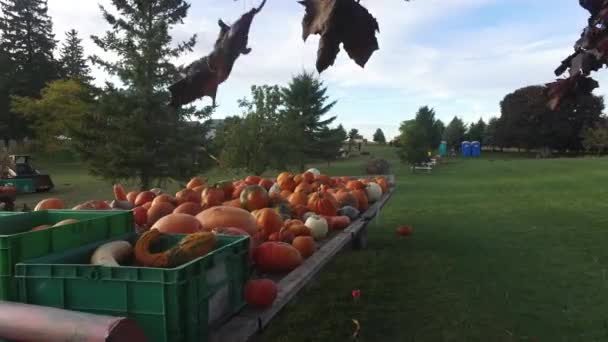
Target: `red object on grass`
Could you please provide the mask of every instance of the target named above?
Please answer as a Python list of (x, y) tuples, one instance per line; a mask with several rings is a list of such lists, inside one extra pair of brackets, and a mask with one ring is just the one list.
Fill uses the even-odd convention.
[(398, 235), (403, 236), (409, 236), (413, 234), (414, 230), (411, 226), (405, 225), (398, 227), (397, 232)]
[(361, 291), (359, 289), (355, 289), (353, 290), (352, 291), (352, 296), (354, 300), (358, 300), (359, 299), (361, 295)]

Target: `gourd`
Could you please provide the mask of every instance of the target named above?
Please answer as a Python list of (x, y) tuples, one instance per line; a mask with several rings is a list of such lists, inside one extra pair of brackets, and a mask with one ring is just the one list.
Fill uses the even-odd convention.
[(163, 234), (155, 228), (144, 233), (138, 240), (135, 246), (135, 257), (137, 262), (143, 266), (149, 267), (170, 268), (176, 267), (205, 255), (214, 249), (216, 242), (216, 235), (210, 232), (200, 232), (187, 235), (175, 246), (165, 251), (153, 254), (150, 250), (151, 246), (160, 239)]
[(315, 240), (320, 240), (326, 237), (329, 229), (327, 220), (319, 215), (314, 215), (310, 217), (305, 221), (305, 225), (311, 232), (311, 234)]
[(344, 216), (348, 216), (351, 220), (352, 221), (356, 220), (359, 216), (360, 214), (359, 210), (352, 206), (345, 206), (338, 210), (338, 214)]
[(110, 267), (119, 267), (121, 262), (123, 263), (130, 258), (133, 253), (133, 247), (129, 242), (125, 241), (115, 241), (104, 244), (97, 248), (91, 257), (90, 263), (94, 265), (98, 265)]
[(306, 172), (310, 172), (311, 173), (315, 176), (319, 176), (321, 173), (318, 169), (314, 168), (311, 168), (306, 171)]
[(382, 189), (378, 184), (374, 182), (371, 182), (367, 184), (366, 188), (366, 192), (368, 199), (369, 202), (372, 203), (378, 201), (382, 196)]

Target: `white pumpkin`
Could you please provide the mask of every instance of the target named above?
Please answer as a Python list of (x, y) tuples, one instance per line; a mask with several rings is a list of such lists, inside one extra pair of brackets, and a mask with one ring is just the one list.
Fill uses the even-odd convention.
[(281, 193), (281, 189), (278, 183), (274, 183), (271, 188), (270, 188), (268, 192), (269, 194), (276, 193)]
[(382, 194), (382, 189), (378, 184), (374, 182), (370, 182), (366, 187), (366, 192), (368, 199), (369, 202), (372, 203), (377, 201), (381, 198)]
[(328, 224), (326, 219), (318, 215), (312, 215), (306, 220), (305, 225), (311, 232), (312, 237), (316, 240), (320, 240), (326, 237), (329, 231)]
[(309, 172), (315, 175), (316, 176), (322, 175), (321, 174), (321, 172), (317, 169), (315, 168), (311, 168), (306, 171), (307, 172)]

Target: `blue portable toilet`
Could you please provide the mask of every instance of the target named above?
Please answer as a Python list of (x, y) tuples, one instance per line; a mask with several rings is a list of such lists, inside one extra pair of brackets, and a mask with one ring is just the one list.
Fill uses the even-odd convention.
[(472, 141), (474, 142), (471, 142), (471, 156), (474, 157), (480, 157), (481, 153), (481, 146), (480, 142), (476, 141)]
[(461, 152), (463, 157), (471, 157), (471, 143), (467, 141), (463, 141), (461, 145)]
[(441, 157), (445, 157), (447, 154), (447, 143), (446, 141), (442, 141), (439, 147), (439, 154)]

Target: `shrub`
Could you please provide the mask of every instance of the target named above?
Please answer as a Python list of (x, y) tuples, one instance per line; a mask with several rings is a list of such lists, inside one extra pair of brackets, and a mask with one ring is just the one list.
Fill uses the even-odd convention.
[(388, 161), (384, 159), (371, 159), (366, 163), (365, 170), (367, 174), (374, 174), (376, 175), (381, 174), (388, 174), (390, 170), (390, 165)]

